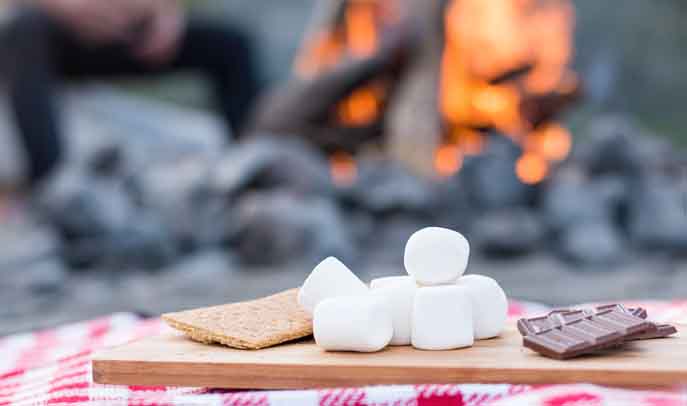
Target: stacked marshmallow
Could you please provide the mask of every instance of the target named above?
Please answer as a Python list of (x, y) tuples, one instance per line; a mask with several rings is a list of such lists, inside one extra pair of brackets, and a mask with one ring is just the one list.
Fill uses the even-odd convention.
[(408, 345), (425, 350), (448, 350), (471, 346), (475, 340), (499, 336), (505, 324), (507, 313), (507, 297), (494, 279), (479, 275), (463, 275), (467, 267), (469, 256), (469, 242), (459, 233), (445, 228), (429, 227), (412, 234), (406, 245), (404, 263), (409, 276), (393, 276), (373, 280), (369, 288), (342, 263), (334, 257), (327, 258), (315, 267), (300, 289), (298, 299), (301, 306), (313, 315), (313, 329), (316, 343), (326, 351), (378, 352), (388, 345)]

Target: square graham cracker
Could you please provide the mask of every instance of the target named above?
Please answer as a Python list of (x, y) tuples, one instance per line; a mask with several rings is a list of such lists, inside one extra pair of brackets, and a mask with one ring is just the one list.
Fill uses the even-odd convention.
[(207, 344), (218, 343), (234, 348), (255, 350), (272, 346), (285, 342), (305, 337), (312, 334), (312, 318), (297, 304), (297, 295), (298, 289), (292, 289), (266, 297), (250, 301), (208, 307), (173, 313), (162, 314), (162, 319), (170, 326), (185, 333), (192, 340)]

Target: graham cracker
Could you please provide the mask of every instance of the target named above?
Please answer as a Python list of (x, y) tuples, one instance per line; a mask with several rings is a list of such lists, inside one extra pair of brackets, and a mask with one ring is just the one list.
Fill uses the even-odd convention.
[(312, 335), (312, 318), (297, 304), (297, 295), (298, 289), (291, 289), (265, 298), (249, 301), (202, 308), (179, 312), (163, 314), (162, 319), (170, 326), (185, 333), (192, 340), (207, 344), (218, 343), (231, 347), (241, 349), (260, 349), (276, 345), (288, 341)]

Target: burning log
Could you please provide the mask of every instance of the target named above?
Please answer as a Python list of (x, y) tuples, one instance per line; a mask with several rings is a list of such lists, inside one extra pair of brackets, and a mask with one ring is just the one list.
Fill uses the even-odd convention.
[(258, 107), (252, 128), (262, 131), (295, 134), (302, 136), (327, 150), (339, 149), (354, 151), (367, 142), (379, 137), (381, 133), (381, 120), (375, 119), (361, 125), (350, 127), (339, 126), (334, 121), (332, 108), (354, 91), (368, 84), (371, 80), (380, 76), (396, 76), (404, 64), (404, 55), (409, 43), (409, 35), (405, 32), (398, 31), (387, 36), (379, 51), (369, 57), (362, 59), (347, 59), (331, 70), (310, 79), (295, 78), (282, 88), (274, 90)]
[(412, 23), (418, 30), (421, 47), (417, 47), (414, 57), (402, 75), (397, 95), (389, 110), (388, 136), (387, 137), (390, 155), (417, 172), (426, 175), (435, 175), (434, 159), (437, 149), (441, 146), (444, 131), (441, 113), (439, 109), (439, 100), (440, 66), (442, 50), (444, 47), (443, 26), (443, 17), (448, 0), (404, 0), (404, 7), (413, 18)]
[(550, 121), (562, 110), (573, 102), (579, 99), (582, 95), (581, 87), (577, 84), (567, 89), (560, 91), (554, 91), (543, 95), (536, 94), (525, 97), (520, 103), (519, 108), (523, 117), (535, 128), (546, 122)]

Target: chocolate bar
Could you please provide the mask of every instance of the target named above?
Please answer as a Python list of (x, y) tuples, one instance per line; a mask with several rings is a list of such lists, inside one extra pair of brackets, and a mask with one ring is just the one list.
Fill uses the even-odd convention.
[[(521, 335), (525, 336), (529, 334), (533, 334), (556, 327), (583, 317), (587, 314), (592, 314), (602, 310), (615, 309), (645, 320), (648, 316), (647, 311), (641, 307), (631, 308), (626, 308), (619, 304), (608, 304), (586, 309), (560, 309), (554, 310), (543, 316), (519, 320), (517, 325)], [(648, 339), (663, 338), (674, 334), (678, 331), (674, 326), (667, 324), (657, 324), (650, 321), (655, 327), (649, 327), (646, 331), (638, 332), (626, 337), (626, 341), (631, 341), (643, 339)]]
[(677, 329), (675, 326), (668, 324), (660, 324), (654, 323), (656, 329), (642, 333), (638, 333), (632, 336), (626, 338), (626, 341), (644, 340), (649, 339), (665, 338), (677, 333)]
[[(662, 324), (651, 322), (657, 326), (655, 330), (648, 331), (644, 333), (640, 333), (626, 339), (627, 341), (640, 340), (662, 338), (668, 337), (678, 332), (675, 326), (668, 324)], [(647, 311), (640, 307), (627, 309), (631, 313), (637, 317), (645, 319), (648, 317)]]
[(591, 309), (569, 310), (555, 310), (544, 316), (527, 319), (521, 319), (518, 323), (518, 327), (524, 337), (523, 342), (524, 346), (548, 357), (559, 359), (565, 359), (595, 352), (599, 350), (618, 346), (628, 340), (657, 334), (658, 329), (657, 325), (639, 317), (620, 305), (606, 305)]
[(630, 313), (631, 313), (637, 317), (644, 319), (647, 319), (648, 315), (647, 311), (644, 309), (640, 307), (636, 307), (638, 308), (632, 308), (628, 309)]
[(547, 357), (559, 359), (566, 359), (593, 352), (618, 345), (623, 342), (623, 335), (619, 332), (599, 326), (593, 316), (591, 320), (581, 319), (569, 324), (557, 327), (535, 334), (528, 335), (523, 338), (523, 345)]

